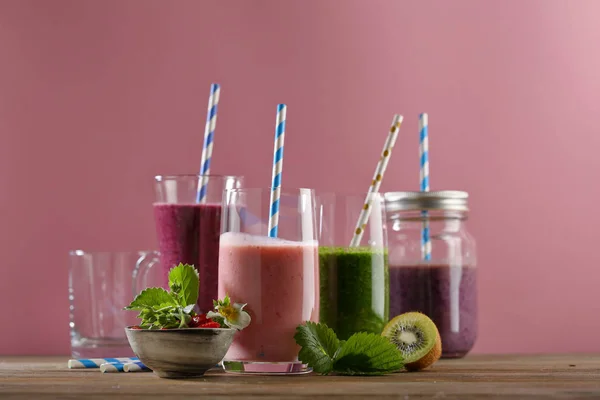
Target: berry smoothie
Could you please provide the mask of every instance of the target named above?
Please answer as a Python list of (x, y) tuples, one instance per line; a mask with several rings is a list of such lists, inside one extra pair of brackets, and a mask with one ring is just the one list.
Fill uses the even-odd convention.
[(180, 263), (186, 263), (195, 266), (199, 272), (200, 282), (198, 306), (203, 313), (213, 309), (213, 300), (217, 298), (218, 282), (218, 263), (221, 211), (221, 204), (184, 204), (154, 203), (154, 214), (160, 253), (161, 263), (165, 276), (164, 280), (166, 286), (168, 271)]
[(442, 358), (460, 358), (467, 354), (474, 345), (477, 334), (477, 307), (476, 268), (468, 266), (458, 266), (420, 264), (422, 265), (390, 265), (390, 311), (392, 316), (412, 311), (419, 311), (430, 317), (438, 328), (442, 341)]
[(382, 249), (378, 250), (365, 247), (352, 248), (336, 247), (319, 247), (320, 271), (320, 321), (326, 324), (333, 329), (341, 340), (346, 340), (353, 334), (359, 332), (381, 333), (389, 318), (389, 273), (387, 261), (387, 253)]
[(316, 241), (306, 242), (295, 242), (241, 233), (228, 232), (221, 235), (219, 262), (219, 298), (229, 295), (236, 303), (247, 303), (246, 309), (253, 320), (249, 326), (235, 335), (234, 341), (224, 359), (228, 361), (276, 362), (296, 362), (299, 349), (294, 340), (295, 328), (305, 321), (318, 322), (319, 315), (318, 268), (318, 247)]

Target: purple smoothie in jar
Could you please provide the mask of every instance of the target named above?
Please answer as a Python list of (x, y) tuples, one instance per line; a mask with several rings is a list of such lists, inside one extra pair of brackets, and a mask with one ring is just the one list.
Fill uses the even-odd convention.
[(467, 354), (474, 345), (477, 335), (477, 309), (476, 268), (465, 266), (433, 265), (422, 264), (409, 266), (395, 265), (390, 265), (390, 315), (395, 316), (406, 312), (417, 311), (424, 313), (432, 319), (438, 328), (442, 342), (442, 357), (447, 358), (460, 358)]
[[(432, 191), (430, 192), (391, 192), (385, 194), (386, 210), (388, 225), (388, 252), (390, 283), (390, 318), (411, 311), (421, 312), (430, 317), (436, 325), (440, 334), (442, 343), (442, 358), (459, 358), (465, 356), (473, 347), (477, 337), (478, 324), (476, 248), (474, 239), (467, 230), (466, 223), (468, 216), (468, 193), (460, 191)], [(425, 227), (429, 227), (429, 237), (431, 244), (431, 253), (427, 255), (422, 233)]]
[(180, 263), (189, 264), (195, 266), (199, 273), (200, 281), (198, 304), (199, 309), (203, 312), (207, 312), (213, 308), (213, 300), (218, 298), (218, 266), (221, 208), (221, 204), (182, 204), (154, 203), (154, 214), (160, 253), (161, 265), (164, 271), (164, 282), (168, 281), (168, 271)]

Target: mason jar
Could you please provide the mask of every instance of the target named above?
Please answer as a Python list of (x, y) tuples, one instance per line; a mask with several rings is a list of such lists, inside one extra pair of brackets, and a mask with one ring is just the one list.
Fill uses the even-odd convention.
[(419, 311), (430, 317), (436, 325), (442, 339), (442, 358), (459, 358), (464, 356), (473, 348), (477, 335), (477, 277), (475, 240), (467, 230), (466, 223), (468, 215), (468, 193), (461, 191), (434, 191), (430, 192), (392, 192), (384, 194), (388, 228), (388, 252), (390, 283), (390, 317), (412, 311)]

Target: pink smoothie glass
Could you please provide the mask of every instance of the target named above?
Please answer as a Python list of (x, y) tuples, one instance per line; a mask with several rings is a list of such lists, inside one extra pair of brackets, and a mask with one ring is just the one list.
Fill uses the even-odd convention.
[(223, 201), (223, 227), (220, 239), (219, 264), (219, 299), (228, 294), (235, 303), (247, 303), (246, 309), (252, 318), (250, 325), (237, 333), (223, 363), (225, 371), (238, 373), (295, 374), (310, 372), (310, 368), (298, 360), (299, 347), (294, 340), (296, 327), (306, 321), (319, 322), (319, 280), (318, 247), (315, 218), (315, 199), (313, 189), (282, 189), (279, 206), (278, 238), (268, 237), (271, 189), (237, 189), (227, 191)]
[(165, 288), (168, 283), (168, 271), (180, 263), (193, 265), (199, 271), (200, 281), (198, 304), (199, 311), (206, 312), (213, 308), (213, 300), (217, 298), (219, 238), (221, 227), (221, 206), (224, 190), (239, 188), (242, 184), (242, 177), (228, 176), (204, 175), (208, 180), (207, 195), (202, 203), (197, 202), (197, 191), (202, 175), (177, 175), (173, 176), (155, 176), (156, 201), (153, 205), (155, 222)]

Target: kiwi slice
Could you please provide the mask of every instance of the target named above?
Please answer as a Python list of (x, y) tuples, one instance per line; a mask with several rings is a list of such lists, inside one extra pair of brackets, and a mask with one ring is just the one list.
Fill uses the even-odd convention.
[(437, 328), (433, 321), (424, 314), (417, 312), (408, 312), (395, 317), (383, 328), (382, 335), (398, 347), (403, 356), (406, 370), (413, 371), (424, 369), (431, 365), (439, 359), (441, 355), (441, 339)]

